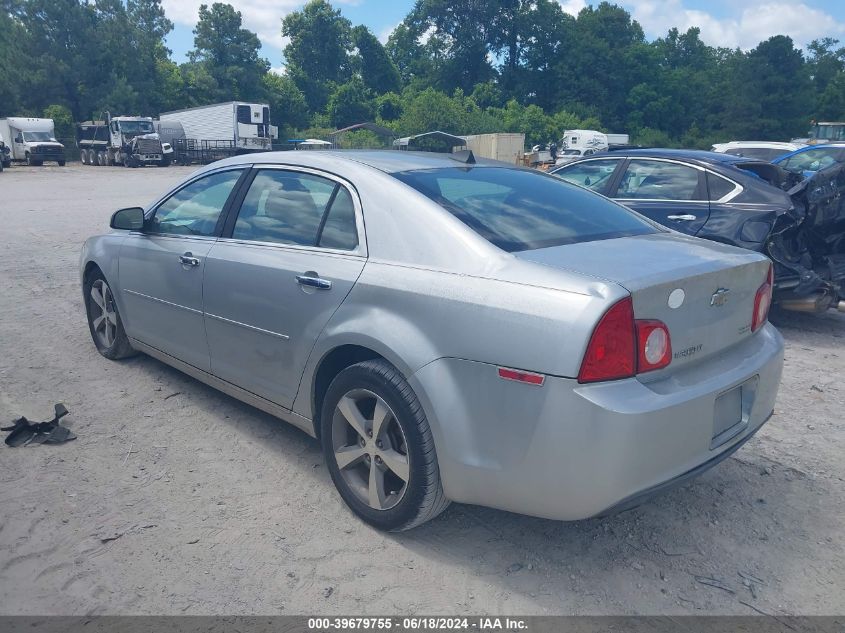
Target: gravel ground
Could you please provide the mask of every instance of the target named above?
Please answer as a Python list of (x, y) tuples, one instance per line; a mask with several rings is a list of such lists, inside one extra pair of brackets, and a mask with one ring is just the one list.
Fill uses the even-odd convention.
[(117, 364), (100, 357), (89, 338), (78, 282), (77, 259), (84, 237), (107, 229), (108, 216), (116, 208), (146, 203), (191, 171), (183, 168), (133, 170), (76, 166), (36, 168), (14, 167), (0, 176), (0, 420), (48, 418), (55, 402), (63, 401), (71, 412), (66, 420), (79, 439), (64, 445), (0, 450), (0, 614), (381, 614), (385, 613), (652, 614), (842, 614), (845, 610), (845, 503), (845, 431), (842, 426), (845, 314), (772, 316), (787, 340), (785, 373), (776, 412), (767, 426), (738, 453), (698, 479), (622, 516), (571, 523), (540, 520), (477, 507), (454, 505), (438, 519), (406, 534), (382, 535), (356, 520), (343, 506), (332, 485), (315, 440), (144, 355)]

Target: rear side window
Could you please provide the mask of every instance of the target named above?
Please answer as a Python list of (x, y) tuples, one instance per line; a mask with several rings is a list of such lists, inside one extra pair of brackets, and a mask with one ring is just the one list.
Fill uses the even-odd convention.
[(566, 166), (559, 170), (554, 172), (555, 175), (569, 182), (600, 192), (605, 192), (619, 161), (618, 159), (609, 159), (605, 160), (594, 160), (576, 163)]
[(262, 170), (257, 173), (240, 208), (232, 234), (235, 239), (305, 246), (318, 246), (352, 251), (358, 245), (354, 208), (350, 194), (345, 188), (331, 180), (314, 175), (282, 170)]
[(497, 247), (509, 252), (535, 249), (573, 243), (659, 232), (656, 228), (629, 210), (589, 191), (572, 185), (561, 179), (530, 170), (481, 167), (451, 167), (393, 173), (394, 177), (438, 203), (447, 211)]
[(706, 200), (707, 198), (700, 185), (699, 171), (689, 166), (671, 162), (635, 159), (631, 160), (622, 177), (615, 197), (623, 199), (688, 200)]
[(711, 202), (717, 201), (725, 197), (736, 189), (736, 184), (720, 176), (707, 172), (707, 180), (709, 192), (709, 197)]

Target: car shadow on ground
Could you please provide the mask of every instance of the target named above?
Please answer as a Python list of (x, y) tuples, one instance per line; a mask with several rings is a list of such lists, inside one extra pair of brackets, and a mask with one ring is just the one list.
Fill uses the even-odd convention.
[[(818, 497), (817, 484), (801, 472), (766, 460), (754, 444), (767, 440), (756, 436), (737, 454), (695, 480), (652, 499), (636, 509), (614, 516), (567, 523), (524, 516), (487, 508), (453, 503), (441, 517), (410, 531), (381, 537), (417, 556), (476, 581), (491, 584), (504, 595), (522, 596), (541, 605), (577, 595), (582, 602), (572, 609), (623, 609), (639, 602), (638, 592), (651, 592), (659, 608), (693, 613), (715, 608), (741, 613), (754, 613), (741, 602), (752, 599), (760, 587), (745, 577), (761, 579), (771, 593), (779, 590), (777, 579), (800, 570), (815, 551), (806, 541), (807, 524), (832, 522), (813, 499)], [(203, 384), (151, 358), (142, 355), (131, 363), (166, 380), (172, 388), (183, 391), (196, 406), (261, 445), (269, 464), (282, 460), (318, 489), (315, 495), (336, 507), (323, 507), (326, 521), (338, 520), (338, 531), (357, 521), (343, 506), (326, 470), (318, 441), (298, 429)], [(787, 514), (795, 516), (794, 507), (802, 507), (801, 518), (786, 525), (778, 518)], [(810, 326), (792, 317), (788, 327), (800, 330)], [(838, 328), (838, 321), (812, 323), (818, 328)], [(782, 548), (772, 569), (770, 548)]]

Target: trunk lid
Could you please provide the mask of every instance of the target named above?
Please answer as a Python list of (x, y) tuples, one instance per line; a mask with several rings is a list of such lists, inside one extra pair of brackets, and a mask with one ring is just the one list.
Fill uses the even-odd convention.
[(657, 319), (666, 324), (670, 333), (673, 357), (671, 364), (665, 369), (642, 375), (648, 380), (697, 362), (733, 346), (751, 336), (751, 324), (756, 292), (766, 279), (769, 261), (761, 255), (738, 248), (676, 234), (661, 233), (575, 244), (515, 253), (520, 259), (579, 273), (619, 284), (631, 293), (636, 319)]

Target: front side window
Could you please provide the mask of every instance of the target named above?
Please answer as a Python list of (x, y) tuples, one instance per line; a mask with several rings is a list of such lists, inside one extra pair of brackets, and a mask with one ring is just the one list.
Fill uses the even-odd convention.
[(572, 185), (561, 179), (532, 170), (483, 167), (446, 167), (433, 169), (405, 171), (391, 175), (431, 199), (492, 244), (508, 252), (523, 251), (567, 244), (659, 232), (656, 228), (629, 210), (590, 191)]
[(175, 193), (158, 207), (151, 221), (150, 232), (183, 235), (211, 236), (215, 234), (217, 225), (226, 203), (241, 175), (243, 170), (233, 170), (212, 174), (196, 180)]
[(306, 246), (317, 246), (352, 251), (358, 244), (354, 207), (351, 196), (347, 190), (339, 184), (329, 179), (309, 174), (280, 170), (262, 170), (257, 173), (242, 204), (232, 235), (236, 239)]
[(700, 185), (699, 171), (691, 167), (675, 163), (661, 161), (632, 159), (622, 177), (615, 197), (622, 199), (689, 200), (706, 200), (707, 198)]
[(571, 164), (555, 172), (555, 175), (569, 182), (591, 189), (595, 191), (604, 192), (618, 164), (618, 159), (609, 159), (607, 160), (597, 160)]

